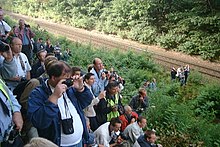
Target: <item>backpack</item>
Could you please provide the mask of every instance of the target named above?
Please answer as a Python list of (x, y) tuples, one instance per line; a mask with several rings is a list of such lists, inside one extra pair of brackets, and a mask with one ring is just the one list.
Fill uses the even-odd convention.
[(16, 99), (17, 99), (19, 103), (20, 99), (20, 98), (27, 84), (30, 80), (26, 80), (21, 82), (15, 87), (15, 89), (13, 91), (13, 95), (16, 95)]

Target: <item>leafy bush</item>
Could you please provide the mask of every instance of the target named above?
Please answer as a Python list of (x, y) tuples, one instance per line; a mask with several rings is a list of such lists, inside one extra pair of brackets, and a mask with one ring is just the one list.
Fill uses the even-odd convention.
[(188, 82), (191, 83), (195, 84), (196, 85), (202, 85), (204, 80), (204, 78), (201, 73), (198, 73), (200, 72), (193, 70), (195, 71), (191, 71), (190, 74), (189, 79), (188, 77)]
[(218, 85), (207, 85), (206, 87), (201, 89), (200, 92), (200, 93), (197, 98), (196, 105), (195, 103), (196, 110), (195, 108), (196, 113), (204, 117), (210, 116), (214, 116), (219, 119), (220, 119), (220, 86)]

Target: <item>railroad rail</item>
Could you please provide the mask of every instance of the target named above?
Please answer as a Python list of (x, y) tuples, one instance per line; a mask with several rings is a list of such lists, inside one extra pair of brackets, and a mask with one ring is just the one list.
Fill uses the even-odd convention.
[(33, 21), (41, 27), (52, 33), (59, 34), (66, 37), (70, 40), (78, 42), (93, 44), (95, 46), (103, 47), (111, 49), (112, 48), (118, 48), (126, 51), (132, 49), (133, 51), (142, 52), (149, 52), (155, 60), (156, 62), (169, 69), (173, 66), (180, 66), (188, 64), (190, 65), (191, 69), (197, 70), (201, 73), (215, 78), (220, 79), (220, 64), (216, 64), (212, 65), (212, 63), (208, 64), (203, 64), (204, 61), (199, 62), (191, 61), (189, 58), (188, 60), (177, 57), (172, 56), (169, 52), (160, 52), (145, 45), (133, 42), (134, 41), (120, 39), (116, 39), (112, 37), (109, 36), (107, 37), (102, 34), (99, 34), (84, 30), (54, 23), (46, 21), (46, 20), (31, 18), (27, 16), (22, 15), (9, 12), (7, 12), (7, 14), (16, 19), (20, 19), (21, 18), (28, 21)]

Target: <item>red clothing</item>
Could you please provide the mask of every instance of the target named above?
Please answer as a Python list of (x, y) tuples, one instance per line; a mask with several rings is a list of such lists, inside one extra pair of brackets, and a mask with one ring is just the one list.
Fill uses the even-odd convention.
[[(125, 115), (123, 114), (119, 116), (119, 118), (122, 122), (121, 127), (121, 131), (125, 131), (124, 130), (129, 124), (129, 123)], [(131, 116), (137, 120), (138, 116), (139, 115), (135, 112), (132, 112)]]
[(26, 31), (26, 34), (30, 43), (30, 39), (34, 37), (35, 35), (30, 29), (24, 28), (24, 29), (20, 29), (20, 27), (16, 27), (14, 33), (15, 31), (15, 34), (18, 38), (22, 40), (23, 43), (24, 30), (25, 29), (26, 29), (27, 33)]

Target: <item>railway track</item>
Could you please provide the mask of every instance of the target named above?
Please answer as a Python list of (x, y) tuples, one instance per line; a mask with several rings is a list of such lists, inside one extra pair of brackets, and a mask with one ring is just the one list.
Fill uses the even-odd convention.
[(52, 33), (58, 34), (64, 36), (73, 41), (78, 42), (90, 44), (97, 46), (111, 49), (112, 48), (118, 48), (126, 51), (131, 49), (140, 53), (143, 52), (149, 52), (155, 60), (156, 62), (169, 69), (173, 66), (180, 66), (184, 65), (189, 64), (191, 68), (192, 69), (196, 70), (203, 74), (219, 79), (220, 79), (220, 64), (214, 64), (212, 63), (208, 64), (204, 62), (206, 61), (194, 61), (189, 58), (189, 59), (182, 58), (177, 56), (172, 56), (172, 54), (168, 52), (164, 52), (158, 51), (152, 48), (145, 45), (136, 43), (132, 41), (119, 39), (116, 39), (112, 37), (108, 36), (102, 37), (104, 36), (103, 34), (99, 34), (84, 30), (67, 26), (54, 23), (50, 22), (47, 22), (46, 20), (30, 18), (30, 17), (13, 13), (9, 12), (7, 14), (16, 19), (20, 19), (21, 18), (27, 21), (33, 21), (37, 24), (39, 24), (41, 28), (43, 28)]

